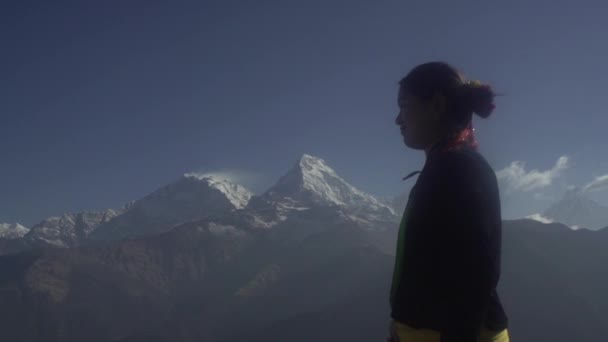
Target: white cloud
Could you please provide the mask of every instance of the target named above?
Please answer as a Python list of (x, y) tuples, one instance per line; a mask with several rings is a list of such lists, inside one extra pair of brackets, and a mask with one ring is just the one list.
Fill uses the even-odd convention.
[(555, 222), (552, 219), (545, 217), (538, 213), (524, 217), (526, 218), (541, 222), (546, 224)]
[(608, 174), (605, 175), (597, 177), (592, 181), (586, 185), (584, 186), (583, 191), (586, 192), (595, 192), (599, 191), (608, 190)]
[(496, 173), (498, 179), (506, 182), (509, 191), (520, 191), (527, 192), (532, 190), (546, 187), (552, 184), (554, 180), (560, 176), (563, 170), (569, 167), (569, 160), (567, 156), (561, 156), (557, 161), (553, 168), (542, 172), (535, 169), (526, 172), (525, 167), (525, 163), (521, 161), (514, 161), (507, 167), (497, 172)]
[(533, 197), (535, 200), (542, 201), (553, 201), (556, 199), (552, 196), (551, 196), (541, 193), (534, 193)]

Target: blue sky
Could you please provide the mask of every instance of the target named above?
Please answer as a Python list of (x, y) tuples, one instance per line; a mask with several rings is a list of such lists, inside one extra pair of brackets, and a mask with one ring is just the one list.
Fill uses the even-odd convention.
[(0, 132), (0, 222), (18, 222), (28, 225), (60, 213), (120, 207), (191, 171), (228, 173), (258, 194), (270, 186), (305, 153), (323, 158), (348, 182), (374, 195), (389, 196), (409, 191), (413, 181), (402, 182), (400, 177), (423, 166), (424, 154), (405, 148), (395, 124), (397, 81), (418, 63), (439, 59), (452, 63), (469, 77), (489, 83), (505, 96), (496, 99), (497, 108), (489, 120), (474, 119), (481, 151), (500, 175), (504, 218), (519, 217), (543, 210), (569, 187), (590, 185), (589, 196), (608, 205), (608, 191), (600, 191), (608, 181), (608, 142), (605, 92), (608, 79), (607, 5), (600, 1), (512, 1), (508, 2), (424, 1), (233, 1), (3, 1), (0, 10), (1, 71)]

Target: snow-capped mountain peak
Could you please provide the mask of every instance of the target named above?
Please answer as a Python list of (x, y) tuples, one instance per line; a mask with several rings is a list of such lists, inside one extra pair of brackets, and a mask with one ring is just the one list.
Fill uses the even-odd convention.
[(546, 210), (542, 215), (546, 218), (574, 227), (581, 227), (596, 230), (608, 226), (608, 207), (602, 205), (587, 197), (584, 191), (575, 188), (567, 191), (561, 199)]
[(243, 186), (232, 182), (229, 178), (220, 176), (222, 175), (212, 174), (186, 173), (184, 177), (196, 179), (207, 183), (211, 187), (221, 191), (226, 197), (237, 209), (241, 209), (245, 207), (253, 195), (253, 193)]
[(300, 211), (315, 206), (331, 206), (349, 213), (346, 217), (358, 217), (367, 220), (389, 220), (394, 218), (395, 213), (391, 206), (356, 188), (343, 179), (321, 158), (304, 153), (291, 169), (279, 179), (277, 183), (260, 196), (255, 198), (252, 202), (252, 206), (259, 210), (263, 207), (272, 207), (277, 211), (275, 215), (279, 220), (295, 210)]
[(339, 205), (346, 205), (353, 194), (362, 193), (339, 177), (335, 171), (327, 165), (323, 159), (304, 154), (299, 161), (294, 171), (301, 173), (302, 188), (316, 194), (319, 198), (323, 198), (329, 202)]
[(311, 200), (316, 203), (329, 204), (334, 204), (340, 206), (346, 206), (359, 205), (363, 202), (369, 203), (373, 203), (377, 201), (374, 197), (363, 192), (351, 185), (343, 179), (322, 159), (305, 153), (294, 166), (283, 176), (279, 180), (267, 193), (275, 197), (278, 195), (282, 198), (290, 198), (294, 200)]
[(0, 238), (11, 239), (21, 238), (29, 232), (29, 228), (26, 227), (18, 223), (11, 223), (13, 224), (5, 223), (0, 223)]

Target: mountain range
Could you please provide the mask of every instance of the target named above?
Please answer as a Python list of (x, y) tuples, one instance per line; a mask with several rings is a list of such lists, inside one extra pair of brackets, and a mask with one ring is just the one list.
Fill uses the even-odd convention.
[[(0, 296), (0, 341), (97, 341), (101, 342), (168, 341), (331, 341), (339, 340), (366, 341), (386, 338), (389, 319), (388, 296), (396, 240), (401, 201), (377, 198), (361, 191), (341, 178), (323, 159), (305, 154), (270, 188), (258, 196), (220, 176), (191, 173), (119, 209), (65, 215), (47, 219), (26, 232), (21, 228), (6, 228), (23, 236), (0, 237)], [(572, 229), (565, 225), (524, 219), (503, 222), (503, 266), (499, 292), (509, 318), (512, 340), (601, 341), (608, 340), (608, 278), (602, 267), (607, 261), (608, 229)]]
[(97, 212), (64, 213), (60, 216), (47, 218), (28, 230), (24, 226), (4, 224), (0, 228), (0, 254), (45, 247), (73, 247), (99, 240), (118, 240), (132, 236), (145, 235), (165, 232), (180, 224), (210, 216), (220, 217), (235, 214), (259, 229), (269, 228), (283, 221), (288, 216), (306, 215), (305, 211), (313, 209), (317, 211), (328, 210), (328, 214), (336, 214), (341, 218), (370, 229), (381, 228), (388, 222), (393, 222), (399, 219), (390, 201), (381, 200), (358, 189), (341, 178), (323, 159), (305, 154), (271, 188), (257, 196), (245, 187), (221, 176), (210, 174), (187, 173), (177, 180), (154, 191), (140, 199), (127, 203), (119, 209), (107, 209)]

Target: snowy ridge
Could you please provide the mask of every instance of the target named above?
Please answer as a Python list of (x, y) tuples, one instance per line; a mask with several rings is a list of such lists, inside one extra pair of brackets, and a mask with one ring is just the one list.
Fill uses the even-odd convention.
[(75, 246), (82, 242), (102, 224), (110, 220), (122, 212), (111, 209), (107, 209), (100, 212), (94, 212), (88, 211), (76, 213), (65, 213), (60, 216), (49, 217), (36, 225), (23, 237), (31, 243), (41, 243), (57, 247), (70, 247)]
[(18, 223), (8, 224), (10, 223), (0, 223), (0, 238), (9, 239), (14, 239), (22, 237), (28, 233), (30, 229)]
[(546, 224), (553, 223), (553, 220), (543, 216), (539, 213), (534, 214), (530, 215), (529, 215), (525, 217), (525, 218), (534, 220)]
[[(529, 219), (536, 221), (546, 224), (557, 223), (562, 223), (560, 222), (556, 222), (549, 218), (542, 216), (542, 214), (538, 213), (530, 215), (529, 215), (524, 218)], [(567, 226), (573, 230), (576, 230), (582, 228), (576, 225), (571, 225), (573, 226)]]
[(232, 183), (229, 179), (216, 175), (193, 173), (185, 173), (184, 177), (197, 179), (206, 182), (210, 186), (222, 192), (237, 209), (241, 209), (246, 206), (253, 195), (253, 193), (241, 185)]
[(66, 241), (76, 239), (75, 229), (75, 214), (66, 213), (60, 216), (49, 217), (33, 227), (30, 233), (27, 237), (30, 240), (35, 240), (59, 247), (68, 247), (69, 243)]
[(201, 219), (210, 215), (227, 215), (246, 206), (253, 195), (248, 189), (232, 182), (225, 176), (214, 174), (201, 174), (192, 172), (183, 174), (179, 179), (166, 185), (127, 205), (124, 213), (97, 229), (91, 238), (95, 240), (111, 240), (120, 239), (131, 236), (154, 234), (170, 230), (177, 225), (194, 220)]

